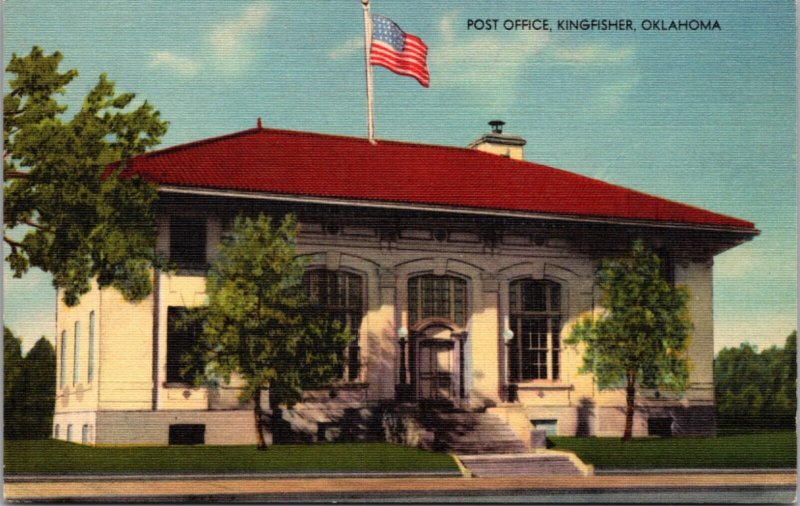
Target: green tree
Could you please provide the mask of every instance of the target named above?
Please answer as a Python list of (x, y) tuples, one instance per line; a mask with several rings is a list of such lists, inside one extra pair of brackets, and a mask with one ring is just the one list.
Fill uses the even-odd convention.
[(53, 345), (42, 336), (22, 360), (17, 377), (10, 387), (4, 410), (5, 421), (4, 434), (8, 439), (42, 439), (50, 437), (55, 403), (55, 353)]
[(629, 257), (601, 260), (598, 271), (598, 280), (602, 295), (601, 302), (604, 312), (598, 319), (585, 318), (575, 326), (566, 344), (584, 344), (583, 364), (580, 371), (594, 374), (601, 389), (617, 386), (624, 382), (626, 390), (626, 415), (623, 441), (631, 439), (637, 387), (665, 389), (675, 391), (684, 391), (688, 378), (688, 362), (685, 354), (689, 339), (690, 323), (687, 307), (688, 293), (685, 288), (671, 286), (661, 274), (661, 259), (637, 240)]
[(717, 418), (720, 428), (743, 430), (777, 428), (794, 428), (797, 405), (796, 394), (797, 368), (796, 331), (787, 336), (784, 348), (773, 346), (759, 352), (756, 347), (748, 343), (742, 343), (736, 348), (725, 348), (718, 353), (714, 365), (714, 376)]
[(12, 415), (12, 410), (15, 404), (12, 394), (22, 367), (21, 340), (13, 335), (12, 331), (4, 326), (4, 419), (6, 422), (4, 426), (4, 434), (7, 439), (12, 432), (12, 426), (9, 422)]
[(268, 389), (270, 406), (274, 411), (281, 405), (291, 406), (302, 399), (303, 390), (327, 385), (337, 378), (339, 355), (351, 337), (348, 329), (342, 327), (336, 320), (314, 311), (312, 303), (305, 295), (302, 285), (305, 262), (297, 257), (295, 249), (297, 226), (294, 218), (288, 214), (278, 227), (274, 227), (270, 218), (260, 214), (257, 218), (239, 217), (235, 220), (232, 235), (223, 241), (219, 256), (212, 264), (207, 281), (209, 304), (191, 313), (183, 323), (196, 326), (198, 319), (203, 325), (203, 331), (192, 354), (185, 355), (183, 373), (194, 374), (194, 383), (216, 384), (221, 381), (229, 382), (235, 373), (245, 383), (240, 398), (253, 402), (258, 449), (266, 449), (260, 391)]
[(63, 290), (63, 301), (69, 305), (77, 304), (81, 295), (89, 291), (94, 277), (100, 287), (115, 286), (128, 300), (138, 300), (148, 295), (151, 289), (149, 269), (154, 264), (155, 222), (151, 206), (157, 196), (155, 187), (139, 178), (103, 177), (110, 163), (139, 154), (159, 143), (168, 125), (147, 101), (130, 110), (135, 95), (131, 93), (117, 94), (111, 81), (102, 73), (98, 82), (86, 96), (80, 109), (68, 119), (63, 116), (68, 108), (57, 101), (56, 96), (64, 94), (66, 87), (78, 74), (77, 70), (59, 71), (62, 55), (57, 52), (47, 56), (40, 47), (33, 47), (29, 55), (21, 57), (13, 53), (6, 71), (14, 76), (8, 80), (10, 90), (4, 97), (4, 241), (12, 250), (6, 258), (16, 277), (21, 277), (33, 266), (51, 274), (53, 285)]

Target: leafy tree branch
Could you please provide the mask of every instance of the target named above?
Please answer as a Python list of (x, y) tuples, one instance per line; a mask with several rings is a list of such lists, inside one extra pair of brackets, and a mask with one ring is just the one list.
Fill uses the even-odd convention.
[[(151, 291), (150, 268), (161, 264), (154, 252), (156, 229), (152, 206), (157, 197), (156, 188), (137, 177), (123, 179), (105, 172), (110, 163), (141, 154), (159, 143), (167, 128), (159, 113), (146, 101), (132, 108), (135, 95), (131, 93), (116, 94), (114, 83), (103, 74), (85, 97), (81, 106), (70, 118), (64, 117), (68, 107), (56, 99), (79, 73), (74, 69), (61, 72), (58, 68), (64, 56), (57, 52), (47, 56), (40, 47), (34, 47), (26, 57), (13, 54), (6, 70), (12, 76), (9, 80), (10, 91), (4, 96), (4, 240), (12, 249), (6, 258), (15, 277), (21, 277), (33, 266), (51, 274), (54, 286), (62, 290), (64, 303), (75, 306), (83, 294), (90, 290), (92, 278), (102, 287), (114, 286), (129, 300), (140, 300)], [(24, 234), (21, 239), (9, 233), (17, 228)]]

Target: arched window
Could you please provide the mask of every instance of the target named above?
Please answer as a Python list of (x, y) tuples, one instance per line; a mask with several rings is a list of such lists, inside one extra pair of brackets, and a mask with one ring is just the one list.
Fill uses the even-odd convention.
[(514, 334), (509, 344), (509, 381), (521, 381), (546, 379), (555, 380), (559, 379), (560, 371), (561, 292), (561, 285), (550, 281), (525, 279), (512, 282), (510, 286), (509, 299), (510, 327)]
[(89, 315), (89, 331), (88, 354), (87, 377), (87, 383), (91, 384), (93, 380), (94, 367), (93, 360), (94, 350), (95, 328), (95, 312), (91, 311)]
[(350, 330), (352, 340), (347, 349), (343, 350), (340, 358), (341, 366), (340, 377), (353, 381), (358, 380), (360, 369), (360, 348), (358, 344), (358, 335), (364, 311), (363, 280), (359, 275), (344, 271), (331, 271), (320, 269), (306, 271), (303, 278), (303, 285), (307, 295), (314, 301), (318, 308)]
[(416, 322), (431, 317), (441, 317), (446, 318), (461, 326), (465, 326), (466, 322), (467, 306), (466, 302), (467, 296), (466, 281), (460, 278), (449, 276), (422, 275), (408, 279), (408, 321), (411, 326)]
[(68, 441), (72, 441), (72, 430), (73, 426), (72, 424), (68, 424), (67, 426), (66, 439)]
[(88, 444), (89, 442), (89, 438), (90, 434), (89, 425), (85, 423), (82, 427), (82, 429), (81, 440), (82, 444)]
[(59, 424), (55, 424), (54, 429), (54, 439), (59, 439), (60, 435), (60, 428)]
[(63, 330), (61, 334), (60, 365), (60, 388), (64, 388), (66, 380), (66, 376), (67, 338), (67, 331)]
[(79, 378), (79, 359), (80, 327), (80, 322), (76, 321), (74, 325), (74, 346), (73, 369), (73, 385), (77, 385)]

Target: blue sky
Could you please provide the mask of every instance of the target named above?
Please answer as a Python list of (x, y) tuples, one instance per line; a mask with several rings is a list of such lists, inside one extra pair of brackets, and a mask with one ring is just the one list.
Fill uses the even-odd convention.
[[(781, 343), (796, 326), (796, 155), (795, 8), (792, 1), (695, 2), (427, 1), (373, 0), (372, 11), (387, 16), (428, 43), (431, 86), (425, 90), (415, 81), (375, 68), (376, 133), (379, 138), (463, 146), (487, 130), (486, 121), (500, 117), (507, 122), (506, 131), (527, 138), (526, 158), (755, 222), (762, 234), (751, 242), (715, 258), (714, 311), (716, 349), (748, 341), (762, 347)], [(131, 91), (153, 103), (171, 123), (163, 147), (253, 127), (259, 115), (268, 127), (365, 136), (363, 26), (360, 1), (73, 1), (8, 0), (4, 4), (4, 67), (13, 52), (26, 55), (34, 44), (65, 54), (63, 67), (81, 71), (64, 100), (75, 108), (101, 72), (107, 72), (120, 91)], [(4, 269), (4, 321), (30, 346), (41, 335), (53, 336), (55, 296), (48, 277), (36, 271), (17, 281)], [(468, 18), (546, 18), (550, 19), (631, 18), (636, 32), (467, 31)], [(718, 19), (722, 31), (653, 32), (640, 29), (642, 19)]]

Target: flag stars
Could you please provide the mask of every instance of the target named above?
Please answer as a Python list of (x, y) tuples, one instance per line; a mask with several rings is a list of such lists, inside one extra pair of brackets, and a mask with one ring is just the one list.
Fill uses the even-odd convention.
[(401, 52), (404, 50), (404, 44), (405, 34), (395, 23), (380, 15), (373, 15), (373, 38), (391, 45), (396, 51)]

